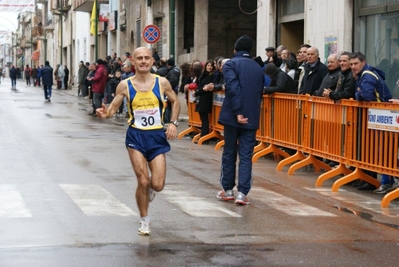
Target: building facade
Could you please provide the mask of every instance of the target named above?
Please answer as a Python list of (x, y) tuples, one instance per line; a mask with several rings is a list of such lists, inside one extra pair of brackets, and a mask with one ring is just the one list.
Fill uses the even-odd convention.
[[(265, 60), (265, 48), (282, 44), (295, 53), (304, 42), (319, 48), (321, 61), (325, 62), (329, 54), (341, 51), (361, 51), (365, 53), (368, 63), (384, 70), (391, 90), (395, 90), (399, 72), (398, 38), (399, 34), (399, 0), (248, 0), (244, 1), (228, 0), (108, 0), (37, 0), (36, 10), (29, 15), (23, 14), (12, 46), (15, 64), (23, 57), (24, 62), (30, 62), (32, 54), (38, 50), (39, 58), (34, 62), (42, 65), (46, 59), (52, 64), (66, 64), (70, 70), (72, 81), (76, 82), (78, 61), (96, 61), (96, 56), (103, 59), (114, 52), (119, 56), (126, 52), (133, 52), (135, 48), (142, 46), (156, 49), (161, 57), (175, 57), (177, 63), (198, 59), (202, 61), (218, 56), (231, 57), (235, 40), (244, 33), (250, 36), (255, 40), (252, 56), (260, 56)], [(161, 37), (157, 43), (147, 44), (143, 38), (143, 29), (148, 25), (155, 25), (160, 29)], [(90, 34), (93, 6), (96, 1), (99, 14), (108, 18), (108, 22), (98, 22), (97, 36)]]

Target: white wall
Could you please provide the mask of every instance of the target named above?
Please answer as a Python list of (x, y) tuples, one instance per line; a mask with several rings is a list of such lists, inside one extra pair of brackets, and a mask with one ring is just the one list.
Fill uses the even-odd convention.
[(351, 0), (325, 0), (321, 1), (317, 0), (305, 0), (305, 6), (304, 15), (305, 19), (304, 23), (305, 33), (305, 43), (307, 43), (318, 48), (320, 53), (320, 58), (322, 62), (325, 62), (326, 55), (325, 54), (325, 38), (329, 36), (337, 37), (338, 51), (345, 51), (343, 50), (351, 51), (352, 43), (352, 29), (353, 25), (352, 20), (353, 17), (352, 12), (353, 8)]
[[(304, 38), (305, 42), (319, 49), (321, 62), (324, 62), (325, 55), (325, 38), (329, 36), (337, 37), (338, 51), (346, 50), (350, 51), (352, 47), (352, 30), (353, 6), (351, 0), (305, 0), (304, 15)], [(276, 25), (275, 1), (269, 0), (262, 0), (257, 2), (261, 4), (257, 12), (257, 55), (261, 55), (265, 61), (265, 47), (275, 45)]]
[[(90, 13), (82, 12), (74, 12), (75, 16), (75, 37), (74, 35), (75, 43), (74, 60), (77, 66), (74, 66), (74, 76), (77, 77), (79, 68), (78, 65), (81, 60), (85, 62), (90, 61)], [(74, 81), (76, 85), (78, 81)]]
[(256, 55), (261, 56), (263, 60), (266, 60), (265, 48), (269, 46), (274, 46), (275, 42), (276, 42), (275, 38), (276, 32), (276, 26), (275, 1), (265, 0), (261, 0), (263, 1), (258, 1), (258, 5), (260, 5), (257, 11), (257, 48)]

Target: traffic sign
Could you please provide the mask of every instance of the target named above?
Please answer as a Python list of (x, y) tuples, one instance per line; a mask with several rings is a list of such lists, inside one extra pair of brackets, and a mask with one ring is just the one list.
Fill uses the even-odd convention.
[(153, 44), (159, 41), (161, 33), (160, 34), (160, 30), (157, 26), (153, 25), (148, 25), (144, 28), (143, 33), (143, 37), (144, 41), (150, 44)]

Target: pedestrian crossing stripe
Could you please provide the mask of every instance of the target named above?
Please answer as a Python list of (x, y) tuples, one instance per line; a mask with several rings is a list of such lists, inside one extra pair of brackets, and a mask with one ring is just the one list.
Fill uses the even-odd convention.
[(88, 185), (74, 184), (61, 184), (60, 186), (87, 216), (139, 216), (135, 212), (128, 207), (99, 185), (87, 184)]
[(324, 211), (315, 207), (297, 201), (291, 198), (263, 188), (255, 188), (257, 187), (251, 189), (250, 193), (253, 199), (255, 196), (256, 201), (260, 201), (265, 204), (277, 210), (285, 213), (292, 216), (304, 216), (311, 217), (316, 216), (333, 217), (338, 216), (332, 213)]
[(16, 185), (2, 184), (4, 185), (0, 185), (0, 218), (25, 218), (33, 216), (26, 204), (23, 198)]
[[(78, 207), (88, 216), (138, 216), (138, 214), (121, 202), (105, 189), (99, 185), (61, 184), (60, 186)], [(215, 195), (210, 198), (198, 197), (185, 190), (186, 187), (175, 185), (166, 186), (160, 195), (172, 204), (176, 205), (186, 213), (194, 217), (241, 217), (241, 215), (225, 207), (221, 201), (217, 201)], [(259, 187), (254, 187), (250, 192), (250, 199), (253, 205), (255, 205), (260, 202), (274, 209), (285, 213), (292, 216), (320, 216), (333, 217), (337, 215), (297, 201), (287, 196)], [(323, 195), (348, 203), (352, 206), (356, 206), (391, 217), (399, 217), (399, 207), (394, 206), (387, 209), (381, 209), (379, 200), (359, 194), (346, 191), (342, 189), (337, 193), (325, 188), (311, 188), (305, 187), (304, 189), (317, 192)], [(8, 184), (0, 185), (0, 218), (28, 218), (33, 217), (17, 185)], [(340, 194), (343, 190), (346, 194)]]
[(381, 200), (370, 197), (365, 194), (351, 192), (341, 188), (340, 187), (339, 192), (332, 192), (330, 188), (316, 188), (304, 187), (304, 189), (320, 193), (322, 195), (330, 197), (334, 199), (348, 203), (352, 206), (357, 206), (361, 209), (367, 210), (381, 214), (390, 217), (399, 217), (399, 206), (392, 205), (388, 208), (381, 208)]
[(194, 217), (242, 217), (238, 214), (221, 206), (220, 202), (216, 201), (216, 194), (210, 201), (205, 198), (195, 196), (188, 192), (184, 190), (177, 185), (170, 186), (166, 185), (163, 191), (161, 191), (161, 195), (167, 199), (167, 201), (178, 206), (182, 211)]

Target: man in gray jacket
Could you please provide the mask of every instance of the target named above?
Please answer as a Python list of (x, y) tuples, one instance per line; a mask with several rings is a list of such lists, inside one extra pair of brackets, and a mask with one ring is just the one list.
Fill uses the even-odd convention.
[(87, 95), (87, 91), (85, 87), (85, 82), (89, 71), (87, 67), (85, 65), (83, 61), (80, 61), (79, 65), (78, 76), (78, 96), (83, 97), (84, 97)]

